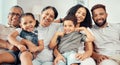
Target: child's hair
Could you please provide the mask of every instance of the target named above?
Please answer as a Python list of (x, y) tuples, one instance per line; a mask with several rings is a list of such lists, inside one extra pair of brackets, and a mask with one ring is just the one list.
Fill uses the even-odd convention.
[[(23, 14), (22, 14), (20, 18), (20, 22), (21, 22), (21, 18), (25, 17), (26, 16), (31, 16), (35, 21), (35, 18), (33, 14), (31, 13), (25, 13)], [(35, 27), (38, 27), (39, 26), (39, 22), (40, 21), (36, 20), (36, 24)]]
[(64, 21), (69, 20), (73, 22), (74, 26), (78, 25), (77, 24), (77, 18), (76, 17), (71, 15), (68, 15), (63, 19), (63, 24), (64, 22)]

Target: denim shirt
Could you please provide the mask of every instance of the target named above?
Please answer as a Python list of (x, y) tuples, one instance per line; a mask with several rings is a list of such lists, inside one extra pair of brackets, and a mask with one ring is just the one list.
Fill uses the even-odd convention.
[(20, 34), (20, 38), (21, 37), (25, 39), (29, 40), (35, 44), (36, 45), (38, 45), (38, 34), (37, 36), (38, 32), (36, 29), (34, 32), (30, 32), (23, 30), (22, 30)]

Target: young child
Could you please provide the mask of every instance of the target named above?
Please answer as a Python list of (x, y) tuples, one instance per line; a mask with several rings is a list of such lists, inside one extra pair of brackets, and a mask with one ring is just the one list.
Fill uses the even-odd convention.
[[(21, 28), (16, 29), (14, 32), (9, 35), (9, 39), (10, 43), (14, 45), (20, 50), (21, 54), (21, 57), (23, 53), (23, 57), (24, 56), (23, 52), (27, 52), (25, 51), (31, 52), (31, 56), (33, 54), (37, 54), (35, 53), (42, 51), (44, 47), (43, 42), (42, 40), (38, 40), (38, 36), (37, 33), (38, 33), (36, 28), (38, 25), (38, 23), (35, 19), (32, 13), (26, 13), (22, 15), (20, 19), (20, 26)], [(19, 35), (19, 40), (21, 40), (21, 42), (18, 42), (18, 39), (16, 39)], [(31, 57), (30, 62), (31, 60), (31, 64), (28, 65), (31, 65), (32, 65), (32, 63), (31, 59), (32, 61), (33, 57)], [(28, 61), (27, 59), (26, 62), (25, 61), (24, 59), (23, 63), (24, 61), (26, 63)], [(29, 64), (22, 64), (23, 65), (27, 65)]]
[[(66, 62), (60, 61), (56, 61), (56, 60), (55, 58), (55, 63), (58, 62), (57, 65), (79, 65), (77, 64), (82, 62), (80, 60), (76, 58), (76, 56), (77, 58), (76, 53), (78, 53), (78, 49), (80, 46), (80, 49), (84, 51), (84, 46), (85, 44), (87, 48), (88, 47), (89, 47), (88, 49), (90, 50), (85, 51), (86, 52), (80, 55), (83, 56), (86, 54), (90, 54), (88, 56), (83, 59), (87, 59), (85, 58), (90, 57), (92, 53), (92, 41), (90, 41), (87, 37), (87, 33), (86, 35), (81, 33), (77, 31), (75, 31), (76, 27), (75, 27), (77, 23), (77, 20), (75, 16), (69, 16), (69, 15), (65, 17), (63, 21), (64, 28), (64, 32), (57, 32), (51, 41), (51, 48), (53, 44), (54, 45), (57, 44), (57, 48), (60, 53), (64, 56)], [(57, 43), (58, 41), (58, 45)]]

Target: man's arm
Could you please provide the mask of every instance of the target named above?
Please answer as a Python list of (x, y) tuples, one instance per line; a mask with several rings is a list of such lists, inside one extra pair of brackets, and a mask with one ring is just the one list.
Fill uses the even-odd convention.
[[(93, 49), (92, 58), (95, 59), (98, 64), (104, 60), (107, 59), (108, 59), (110, 58), (106, 56), (98, 53), (94, 50)], [(94, 45), (93, 46), (94, 48)]]
[(9, 43), (7, 41), (0, 39), (0, 48), (3, 48), (8, 49), (8, 45)]

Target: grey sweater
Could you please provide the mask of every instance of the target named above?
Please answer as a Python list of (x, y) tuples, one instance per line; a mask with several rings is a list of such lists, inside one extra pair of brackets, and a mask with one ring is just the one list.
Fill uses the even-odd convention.
[(60, 40), (58, 44), (58, 48), (59, 52), (63, 54), (63, 53), (71, 51), (73, 51), (77, 52), (79, 47), (85, 47), (82, 45), (85, 45), (81, 43), (84, 42), (85, 42), (86, 38), (86, 35), (78, 32), (71, 32), (73, 33), (65, 34), (62, 38), (61, 36)]

